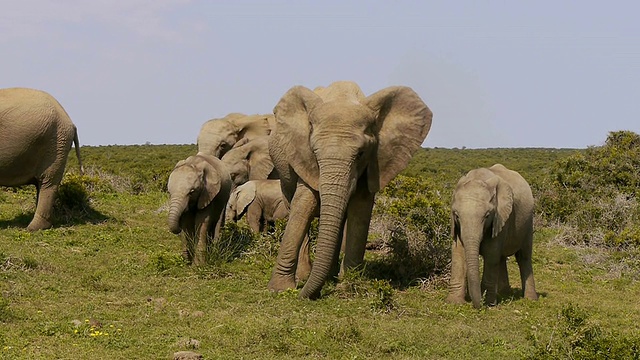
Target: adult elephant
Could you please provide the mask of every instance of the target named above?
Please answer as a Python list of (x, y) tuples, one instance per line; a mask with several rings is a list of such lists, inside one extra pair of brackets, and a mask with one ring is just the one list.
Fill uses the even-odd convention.
[(268, 144), (269, 136), (260, 136), (251, 140), (247, 139), (243, 139), (235, 144), (237, 145), (227, 152), (221, 159), (227, 166), (233, 182), (235, 186), (239, 186), (250, 180), (277, 179), (278, 177), (277, 171), (274, 171), (274, 165), (269, 153)]
[(421, 145), (431, 126), (432, 112), (411, 88), (399, 86), (388, 87), (366, 98), (355, 82), (336, 82), (327, 87), (313, 91), (301, 86), (293, 87), (283, 96), (274, 109), (277, 125), (275, 133), (271, 135), (269, 149), (276, 168), (280, 175), (283, 192), (290, 203), (290, 216), (268, 288), (277, 291), (294, 288), (298, 251), (312, 220), (318, 212), (320, 217), (315, 260), (308, 280), (298, 295), (303, 298), (317, 298), (322, 287), (337, 262), (344, 226), (346, 220), (346, 240), (342, 271), (362, 264), (375, 194), (406, 167), (413, 154)]
[(47, 93), (39, 90), (23, 88), (0, 89), (0, 185), (8, 186), (35, 185), (37, 191), (36, 210), (33, 218), (27, 228), (30, 232), (51, 227), (51, 216), (57, 190), (63, 178), (69, 150), (74, 143), (81, 173), (83, 171), (77, 131), (69, 116), (57, 100)]
[(204, 123), (197, 138), (198, 151), (207, 154), (220, 158), (242, 139), (246, 139), (250, 140), (260, 136), (269, 135), (271, 132), (275, 122), (273, 115), (247, 115), (239, 113), (232, 113), (220, 119), (213, 119)]
[[(453, 303), (464, 303), (467, 286), (474, 307), (480, 308), (482, 303), (482, 292), (486, 291), (485, 303), (495, 306), (498, 292), (506, 292), (510, 289), (506, 261), (508, 256), (515, 255), (520, 271), (522, 287), (525, 297), (534, 300), (538, 298), (535, 288), (532, 265), (533, 221), (534, 201), (530, 187), (525, 179), (518, 173), (508, 169), (499, 163), (490, 167), (471, 170), (458, 181), (453, 195), (451, 219), (452, 247), (452, 259), (449, 295), (447, 301)], [(482, 283), (479, 278), (479, 254), (484, 260)]]

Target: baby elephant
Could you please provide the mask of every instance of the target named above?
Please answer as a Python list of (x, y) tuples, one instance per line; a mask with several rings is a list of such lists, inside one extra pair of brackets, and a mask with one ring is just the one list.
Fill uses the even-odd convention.
[(170, 194), (170, 207), (168, 221), (169, 229), (176, 234), (183, 232), (182, 249), (185, 260), (196, 265), (204, 265), (206, 261), (206, 255), (211, 240), (217, 238), (224, 223), (224, 210), (230, 195), (232, 185), (230, 175), (221, 160), (210, 155), (200, 153), (178, 162), (170, 175), (167, 186)]
[(226, 216), (229, 221), (238, 221), (245, 214), (249, 225), (254, 232), (264, 232), (269, 222), (288, 217), (289, 211), (286, 205), (281, 189), (279, 180), (251, 180), (235, 189), (231, 195), (228, 203)]
[[(253, 231), (257, 233), (266, 231), (268, 224), (278, 219), (288, 218), (289, 210), (286, 204), (281, 188), (280, 180), (265, 179), (263, 180), (251, 180), (240, 186), (233, 191), (228, 202), (226, 212), (226, 217), (228, 221), (238, 221), (245, 213), (249, 225)], [(311, 262), (309, 252), (309, 238), (306, 234), (298, 254), (299, 260), (296, 269), (295, 277), (299, 282), (307, 279), (309, 275), (311, 267)]]
[[(447, 301), (453, 303), (464, 303), (467, 285), (474, 308), (480, 308), (482, 292), (486, 291), (485, 303), (490, 306), (495, 305), (498, 293), (510, 290), (506, 262), (507, 257), (515, 254), (516, 259), (519, 266), (523, 291), (526, 298), (537, 300), (532, 265), (533, 216), (534, 201), (530, 187), (524, 178), (518, 173), (508, 169), (499, 163), (490, 167), (471, 170), (459, 180), (453, 194), (451, 228), (453, 241), (450, 286)], [(484, 268), (481, 284), (479, 280), (479, 254), (484, 258)]]

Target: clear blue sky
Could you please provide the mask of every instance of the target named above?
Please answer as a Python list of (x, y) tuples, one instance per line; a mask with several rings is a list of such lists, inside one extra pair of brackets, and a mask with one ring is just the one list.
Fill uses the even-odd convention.
[(355, 80), (367, 95), (392, 84), (411, 86), (434, 111), (433, 125), (424, 147), (583, 147), (602, 144), (610, 130), (640, 130), (640, 1), (301, 1), (71, 0), (4, 0), (0, 14), (0, 87), (22, 86), (47, 90), (62, 103), (78, 127), (82, 145), (194, 143), (202, 122), (231, 112), (268, 113), (291, 86), (302, 85), (312, 88), (339, 80)]

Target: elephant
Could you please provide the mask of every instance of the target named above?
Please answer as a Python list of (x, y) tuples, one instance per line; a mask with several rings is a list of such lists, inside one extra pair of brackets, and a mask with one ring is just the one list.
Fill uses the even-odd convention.
[(366, 97), (356, 83), (340, 81), (314, 91), (302, 86), (294, 86), (284, 94), (275, 107), (276, 128), (269, 138), (269, 152), (280, 176), (283, 193), (290, 204), (290, 215), (268, 287), (272, 291), (281, 291), (296, 287), (294, 274), (298, 265), (297, 255), (312, 220), (319, 215), (319, 226), (315, 259), (308, 279), (299, 293), (299, 298), (318, 298), (322, 287), (329, 276), (337, 273), (339, 253), (344, 233), (345, 243), (341, 272), (359, 266), (363, 260), (375, 194), (407, 166), (414, 152), (419, 149), (431, 128), (432, 112), (412, 88), (401, 86), (390, 86)]
[(217, 238), (224, 223), (224, 211), (230, 195), (232, 184), (230, 176), (225, 166), (221, 160), (210, 155), (199, 153), (178, 162), (169, 177), (167, 187), (170, 197), (168, 224), (170, 231), (176, 234), (184, 233), (182, 239), (182, 256), (187, 262), (197, 266), (205, 265), (207, 252), (211, 241)]
[[(526, 298), (535, 300), (539, 297), (536, 293), (532, 265), (533, 225), (534, 200), (529, 184), (518, 172), (511, 170), (500, 164), (496, 164), (490, 167), (471, 170), (459, 180), (453, 194), (451, 210), (451, 222), (452, 250), (451, 275), (447, 303), (464, 303), (467, 289), (475, 308), (482, 308), (482, 292), (486, 291), (485, 303), (491, 307), (497, 303), (497, 294), (510, 290), (506, 261), (508, 256), (515, 255), (519, 267), (523, 291)], [(479, 278), (479, 256), (483, 257), (484, 267), (481, 284)]]
[(278, 178), (277, 172), (275, 171), (273, 162), (269, 154), (268, 145), (269, 136), (260, 136), (250, 140), (245, 138), (236, 143), (236, 146), (227, 152), (221, 159), (227, 166), (233, 182), (235, 186), (239, 186), (250, 180), (273, 179)]
[(52, 226), (52, 212), (57, 190), (63, 178), (69, 151), (73, 142), (80, 167), (80, 172), (84, 173), (81, 158), (77, 130), (66, 111), (54, 97), (43, 91), (25, 88), (9, 88), (0, 90), (0, 185), (9, 186), (36, 185), (36, 210), (33, 218), (26, 228), (30, 231), (46, 229)]
[(281, 190), (279, 180), (252, 180), (245, 183), (235, 189), (231, 194), (226, 211), (226, 221), (238, 221), (246, 214), (247, 221), (252, 230), (257, 233), (266, 231), (268, 223), (273, 222), (278, 219), (284, 219), (288, 217), (289, 211)]
[(272, 114), (262, 115), (246, 115), (239, 113), (230, 113), (223, 118), (209, 120), (203, 124), (197, 139), (198, 152), (200, 152), (220, 158), (233, 147), (239, 140), (244, 139), (250, 140), (262, 135), (269, 135), (275, 125), (275, 120)]
[[(289, 215), (289, 210), (288, 205), (281, 190), (280, 180), (276, 179), (265, 179), (261, 180), (251, 180), (236, 188), (231, 194), (226, 211), (226, 221), (238, 221), (245, 213), (248, 224), (255, 233), (265, 232), (269, 223), (273, 222), (278, 219), (286, 219)], [(311, 264), (309, 252), (309, 238), (307, 234), (299, 251), (299, 260), (295, 276), (298, 281), (306, 280), (309, 274), (311, 268)]]

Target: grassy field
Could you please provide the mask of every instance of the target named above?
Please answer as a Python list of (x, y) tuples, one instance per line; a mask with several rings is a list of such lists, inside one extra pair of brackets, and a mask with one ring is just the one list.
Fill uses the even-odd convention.
[[(513, 294), (494, 307), (475, 311), (470, 304), (459, 306), (445, 304), (447, 274), (427, 274), (404, 286), (371, 276), (371, 272), (350, 273), (344, 281), (326, 286), (319, 301), (299, 301), (295, 290), (275, 295), (265, 290), (277, 252), (276, 235), (255, 239), (237, 256), (224, 256), (204, 268), (186, 267), (179, 257), (179, 238), (167, 231), (165, 184), (175, 162), (195, 152), (193, 145), (176, 146), (131, 146), (83, 147), (82, 153), (88, 176), (82, 181), (90, 191), (89, 205), (70, 210), (61, 205), (54, 229), (32, 233), (23, 230), (33, 214), (35, 200), (33, 188), (0, 189), (0, 359), (167, 359), (176, 351), (193, 350), (208, 359), (272, 359), (309, 358), (344, 359), (388, 358), (392, 359), (585, 358), (638, 357), (640, 353), (640, 255), (637, 248), (609, 248), (566, 245), (563, 224), (546, 224), (535, 229), (534, 272), (540, 300), (536, 302), (521, 299), (518, 270), (514, 260), (508, 261)], [(522, 172), (532, 183), (549, 172), (551, 164), (578, 151), (547, 149), (494, 149), (488, 150), (424, 149), (414, 158), (405, 175), (425, 177), (442, 188), (442, 200), (447, 206), (450, 189), (460, 175), (471, 168), (500, 162)], [(379, 250), (366, 252), (367, 265), (375, 264), (385, 253)], [(77, 163), (72, 155), (67, 169), (77, 172)]]

